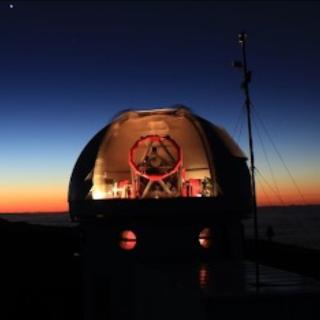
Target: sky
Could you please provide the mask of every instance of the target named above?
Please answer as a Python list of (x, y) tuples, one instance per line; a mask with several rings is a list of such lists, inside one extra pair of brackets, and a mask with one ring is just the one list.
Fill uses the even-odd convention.
[(199, 115), (226, 129), (248, 155), (247, 129), (243, 109), (244, 97), (240, 87), (242, 76), (240, 70), (232, 68), (232, 61), (241, 59), (241, 50), (237, 41), (237, 34), (244, 30), (248, 33), (247, 54), (249, 68), (252, 72), (251, 92), (254, 118), (254, 140), (256, 159), (258, 199), (259, 205), (294, 204), (320, 204), (320, 107), (319, 73), (320, 69), (320, 4), (315, 2), (95, 2), (4, 1), (0, 3), (0, 173), (0, 212), (68, 211), (67, 198), (69, 178), (75, 162), (81, 151), (94, 134), (111, 121), (112, 117), (125, 108), (141, 109), (184, 104)]

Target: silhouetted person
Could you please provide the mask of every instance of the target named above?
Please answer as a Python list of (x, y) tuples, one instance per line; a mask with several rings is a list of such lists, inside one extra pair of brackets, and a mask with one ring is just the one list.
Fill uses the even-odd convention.
[(269, 225), (267, 228), (266, 232), (266, 236), (268, 240), (268, 241), (272, 241), (274, 239), (272, 239), (275, 235), (275, 233), (273, 227)]

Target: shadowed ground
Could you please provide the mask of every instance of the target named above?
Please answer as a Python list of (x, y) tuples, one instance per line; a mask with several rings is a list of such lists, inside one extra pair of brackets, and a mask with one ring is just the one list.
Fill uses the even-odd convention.
[[(210, 275), (216, 266), (209, 261), (205, 261), (208, 270), (198, 268), (204, 261), (195, 262), (193, 257), (185, 257), (166, 260), (145, 257), (141, 260), (122, 258), (128, 267), (125, 269), (118, 268), (114, 262), (114, 274), (124, 270), (122, 281), (108, 280), (109, 306), (107, 300), (102, 303), (113, 312), (102, 311), (110, 318), (125, 319), (128, 314), (124, 307), (131, 279), (135, 282), (134, 293), (131, 297), (135, 308), (140, 308), (140, 318), (157, 319), (165, 316), (169, 319), (173, 318), (188, 317), (200, 319), (229, 318), (246, 315), (246, 319), (268, 319), (279, 316), (294, 319), (319, 319), (318, 303), (320, 289), (305, 291), (296, 288), (301, 279), (289, 274), (274, 273), (273, 269), (263, 269), (264, 279), (269, 279), (269, 284), (262, 289), (264, 295), (259, 297), (254, 294), (255, 288), (251, 287), (252, 294), (247, 297), (239, 295), (227, 295), (218, 297), (210, 291)], [(73, 226), (61, 216), (55, 226), (42, 225), (1, 221), (0, 226), (1, 250), (1, 319), (82, 319), (81, 263), (81, 234), (78, 226)], [(320, 255), (318, 250), (301, 248), (296, 246), (261, 240), (259, 244), (259, 259), (262, 264), (302, 274), (320, 280)], [(246, 259), (253, 260), (255, 256), (252, 240), (247, 239), (245, 245)], [(254, 283), (254, 267), (248, 264), (248, 283)], [(196, 269), (200, 279), (192, 278)], [(287, 282), (285, 288), (280, 286), (284, 278)], [(165, 310), (170, 307), (172, 311), (169, 315)], [(201, 279), (200, 287), (194, 283)], [(127, 272), (135, 275), (129, 279)], [(218, 279), (213, 279), (216, 286)]]

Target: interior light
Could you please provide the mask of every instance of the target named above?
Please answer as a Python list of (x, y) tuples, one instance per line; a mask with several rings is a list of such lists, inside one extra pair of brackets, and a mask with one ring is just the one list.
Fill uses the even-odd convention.
[(121, 232), (120, 239), (120, 245), (121, 249), (127, 250), (131, 250), (135, 248), (137, 243), (137, 239), (136, 235), (133, 231), (129, 230), (124, 230), (126, 231)]
[(212, 239), (212, 232), (210, 228), (204, 228), (199, 234), (199, 235), (198, 239), (201, 246), (206, 249), (211, 247), (212, 245), (213, 240)]
[(93, 190), (92, 193), (92, 197), (94, 200), (105, 199), (106, 197), (106, 193), (100, 190)]

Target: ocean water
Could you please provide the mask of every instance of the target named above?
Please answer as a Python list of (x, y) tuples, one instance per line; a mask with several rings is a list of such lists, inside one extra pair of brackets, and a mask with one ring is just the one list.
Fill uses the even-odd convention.
[[(302, 247), (320, 250), (320, 206), (290, 206), (286, 207), (268, 207), (258, 208), (258, 222), (259, 238), (267, 240), (266, 231), (268, 226), (272, 226), (275, 234), (272, 241), (287, 244), (294, 245)], [(245, 232), (246, 237), (252, 238), (254, 229), (253, 224), (253, 219), (249, 219), (245, 221), (244, 220)]]
[[(266, 232), (268, 226), (272, 226), (275, 233), (273, 240), (275, 242), (294, 245), (301, 247), (316, 249), (320, 250), (320, 206), (299, 206), (277, 207), (266, 207), (258, 208), (259, 239), (267, 239)], [(2, 214), (0, 218), (13, 222), (22, 222), (34, 224), (57, 226), (65, 226), (70, 227), (78, 225), (72, 222), (68, 213), (47, 213), (45, 214)], [(244, 220), (245, 236), (249, 238), (253, 238), (253, 219)]]
[(52, 212), (54, 213), (41, 213), (13, 214), (0, 214), (0, 218), (10, 222), (22, 222), (26, 223), (43, 225), (54, 226), (69, 226), (71, 227), (76, 225), (76, 224), (72, 222), (68, 213), (56, 213)]

